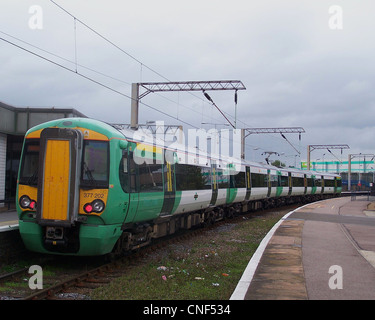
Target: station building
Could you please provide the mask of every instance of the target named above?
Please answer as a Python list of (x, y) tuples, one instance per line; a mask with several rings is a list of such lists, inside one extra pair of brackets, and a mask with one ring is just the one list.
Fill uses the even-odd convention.
[(48, 108), (33, 108), (27, 107), (19, 108), (0, 102), (0, 207), (10, 203), (14, 202), (16, 193), (16, 184), (19, 164), (24, 136), (27, 130), (36, 125), (52, 120), (71, 117), (87, 117), (74, 109)]
[[(374, 157), (367, 156), (360, 156), (351, 160), (351, 169), (350, 167), (351, 175), (351, 190), (356, 190), (360, 191), (365, 190), (370, 190), (372, 186), (375, 182), (375, 162)], [(342, 185), (344, 191), (348, 190), (348, 185), (349, 161), (328, 160), (322, 161), (316, 160), (318, 161), (311, 161), (310, 166), (310, 171), (334, 173), (340, 174), (342, 178)], [(301, 165), (302, 170), (307, 170), (307, 162), (302, 160)]]

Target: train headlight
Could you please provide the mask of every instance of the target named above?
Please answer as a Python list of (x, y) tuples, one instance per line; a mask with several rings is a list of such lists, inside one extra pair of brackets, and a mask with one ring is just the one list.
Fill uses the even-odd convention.
[(20, 198), (19, 202), (20, 206), (24, 209), (25, 209), (29, 208), (30, 202), (31, 204), (31, 200), (28, 196), (24, 195)]
[(31, 200), (27, 195), (22, 195), (19, 201), (19, 205), (20, 203), (21, 208), (26, 209), (36, 210), (36, 208), (37, 204), (35, 200)]
[(101, 200), (94, 200), (92, 203), (93, 211), (97, 213), (99, 213), (103, 211), (105, 206), (104, 202)]

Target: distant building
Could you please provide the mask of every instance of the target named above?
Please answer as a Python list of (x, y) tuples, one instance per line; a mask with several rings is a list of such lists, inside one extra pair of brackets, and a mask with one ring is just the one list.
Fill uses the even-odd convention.
[[(371, 184), (374, 183), (375, 173), (375, 164), (374, 157), (357, 157), (351, 160), (351, 190), (367, 190), (371, 188)], [(341, 162), (337, 160), (327, 160), (323, 161), (317, 160), (319, 161), (311, 161), (310, 166), (310, 171), (337, 173), (341, 175), (344, 190), (347, 190), (348, 186), (348, 160)], [(307, 170), (307, 161), (302, 161), (301, 166), (302, 170)]]
[(4, 206), (4, 202), (14, 201), (16, 190), (16, 183), (19, 163), (24, 136), (27, 130), (36, 125), (52, 120), (71, 117), (87, 117), (74, 109), (44, 108), (19, 108), (8, 105), (4, 103), (0, 102), (0, 207)]

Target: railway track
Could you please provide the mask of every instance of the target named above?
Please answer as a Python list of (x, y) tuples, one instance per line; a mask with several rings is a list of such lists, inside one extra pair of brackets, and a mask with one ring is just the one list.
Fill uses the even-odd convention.
[[(148, 246), (141, 248), (137, 251), (108, 263), (102, 263), (98, 266), (87, 265), (77, 269), (69, 270), (62, 265), (60, 270), (55, 271), (51, 274), (43, 274), (43, 289), (30, 290), (26, 284), (31, 276), (28, 272), (28, 268), (23, 268), (4, 275), (0, 276), (0, 288), (6, 285), (21, 288), (16, 290), (14, 294), (1, 293), (5, 291), (0, 291), (0, 300), (35, 300), (52, 299), (73, 300), (90, 299), (89, 295), (91, 290), (110, 283), (113, 279), (122, 275), (126, 272), (126, 267), (138, 264), (146, 254), (160, 249), (170, 244), (185, 240), (207, 231), (215, 229), (226, 223), (238, 223), (245, 218), (250, 219), (255, 216), (247, 214), (242, 214), (229, 220), (221, 220), (208, 227), (195, 229), (175, 234), (167, 238), (158, 239)], [(60, 264), (62, 257), (55, 257), (52, 264)], [(47, 262), (43, 267), (43, 271), (51, 268)], [(265, 211), (271, 211), (276, 209), (270, 209)]]

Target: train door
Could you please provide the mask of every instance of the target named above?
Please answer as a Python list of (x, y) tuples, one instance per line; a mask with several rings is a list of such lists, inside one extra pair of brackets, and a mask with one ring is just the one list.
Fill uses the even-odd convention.
[(280, 197), (283, 193), (284, 185), (284, 173), (280, 171), (276, 171), (276, 175), (275, 177), (277, 178), (276, 191), (276, 197)]
[(337, 193), (341, 193), (341, 177), (335, 177), (335, 186), (334, 191), (335, 195)]
[(268, 190), (267, 197), (274, 197), (277, 195), (278, 179), (277, 171), (268, 169)]
[(250, 200), (251, 192), (251, 178), (250, 167), (246, 167), (246, 195), (245, 200)]
[(217, 200), (218, 194), (217, 174), (216, 171), (216, 164), (212, 164), (211, 170), (212, 186), (212, 194), (210, 204), (210, 206), (215, 206)]
[(267, 186), (268, 190), (267, 193), (267, 197), (270, 197), (271, 193), (271, 174), (269, 168), (267, 171)]
[(292, 181), (291, 172), (288, 172), (288, 185), (289, 187), (288, 196), (291, 196), (292, 192)]
[(175, 165), (167, 161), (164, 165), (164, 198), (163, 205), (161, 211), (161, 215), (171, 215), (175, 204), (176, 191), (175, 186)]
[(139, 197), (138, 188), (139, 181), (138, 180), (138, 167), (135, 162), (133, 156), (132, 146), (129, 146), (129, 149), (123, 149), (123, 155), (122, 160), (120, 166), (120, 179), (121, 185), (124, 191), (122, 198), (123, 202), (123, 206), (122, 210), (125, 217), (124, 220), (125, 223), (133, 221), (136, 215), (138, 208)]
[(37, 218), (38, 224), (53, 226), (72, 226), (78, 218), (79, 192), (79, 185), (81, 168), (81, 164), (83, 137), (81, 131), (73, 129), (47, 128), (42, 131), (40, 141), (39, 173), (38, 186), (38, 197)]
[(311, 176), (312, 184), (312, 189), (311, 194), (315, 194), (317, 189), (317, 186), (316, 179), (315, 175), (313, 175)]

